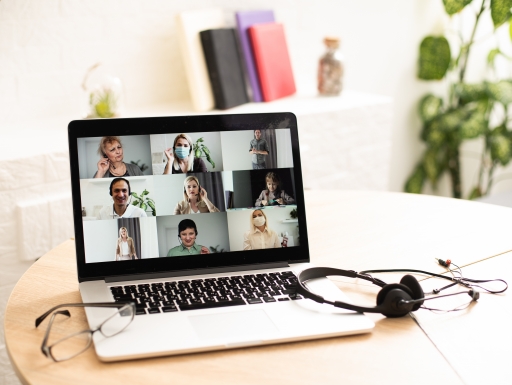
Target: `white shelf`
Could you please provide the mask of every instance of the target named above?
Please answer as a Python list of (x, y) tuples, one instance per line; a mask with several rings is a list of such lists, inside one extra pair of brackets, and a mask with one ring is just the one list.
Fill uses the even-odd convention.
[(390, 97), (346, 90), (340, 96), (332, 97), (328, 97), (313, 95), (296, 95), (280, 99), (266, 103), (249, 103), (226, 110), (216, 110), (199, 112), (193, 110), (191, 102), (173, 102), (163, 103), (146, 107), (136, 108), (128, 112), (125, 117), (139, 117), (185, 115), (218, 114), (266, 113), (267, 112), (292, 112), (297, 115), (303, 115), (325, 113), (346, 110), (355, 108), (366, 107), (378, 104), (384, 104), (393, 102)]

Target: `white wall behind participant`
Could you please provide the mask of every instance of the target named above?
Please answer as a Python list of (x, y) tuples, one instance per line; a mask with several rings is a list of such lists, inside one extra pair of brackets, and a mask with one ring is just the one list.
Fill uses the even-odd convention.
[(176, 174), (172, 175), (157, 175), (153, 176), (154, 198), (157, 203), (157, 215), (174, 215), (174, 210), (178, 202), (184, 199), (183, 198), (184, 181), (187, 176), (186, 174)]

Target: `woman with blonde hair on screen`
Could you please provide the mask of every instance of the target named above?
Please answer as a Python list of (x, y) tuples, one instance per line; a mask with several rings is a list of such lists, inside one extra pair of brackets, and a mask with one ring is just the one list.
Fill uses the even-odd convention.
[(207, 213), (214, 212), (219, 212), (218, 208), (214, 206), (212, 202), (208, 198), (206, 190), (200, 186), (198, 178), (194, 176), (188, 176), (185, 180), (183, 194), (184, 199), (177, 204), (174, 211), (174, 215)]
[(132, 238), (128, 236), (128, 232), (126, 227), (121, 227), (119, 230), (119, 237), (117, 241), (116, 252), (116, 261), (120, 261), (138, 259), (135, 251), (134, 242)]
[(124, 154), (123, 147), (120, 138), (116, 136), (106, 136), (101, 138), (98, 148), (98, 153), (101, 157), (97, 164), (97, 170), (93, 177), (96, 178), (122, 177), (131, 176), (142, 176), (143, 174), (139, 167), (134, 164), (123, 162)]
[(191, 137), (188, 135), (183, 133), (176, 136), (172, 148), (168, 148), (164, 152), (168, 160), (163, 174), (176, 174), (192, 172), (207, 172), (206, 165), (202, 159), (195, 156), (193, 149), (193, 143)]
[(272, 248), (277, 248), (281, 247), (277, 233), (269, 228), (267, 218), (263, 210), (253, 210), (250, 219), (250, 230), (244, 234), (243, 250), (267, 249)]

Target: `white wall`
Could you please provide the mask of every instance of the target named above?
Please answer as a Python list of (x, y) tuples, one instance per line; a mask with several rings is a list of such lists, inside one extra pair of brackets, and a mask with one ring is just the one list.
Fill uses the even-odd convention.
[(175, 174), (173, 175), (157, 175), (153, 176), (154, 198), (157, 203), (157, 215), (173, 215), (176, 205), (183, 200), (183, 193), (184, 181), (186, 177), (186, 174)]

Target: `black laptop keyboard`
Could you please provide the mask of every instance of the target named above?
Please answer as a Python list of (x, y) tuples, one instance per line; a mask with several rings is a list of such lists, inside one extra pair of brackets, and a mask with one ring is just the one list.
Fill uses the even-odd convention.
[(267, 303), (303, 299), (295, 291), (297, 280), (294, 274), (290, 271), (276, 273), (266, 273), (260, 274), (191, 280), (172, 281), (147, 284), (117, 286), (109, 287), (116, 302), (132, 301), (136, 303), (136, 314), (138, 315), (212, 308), (230, 306)]

